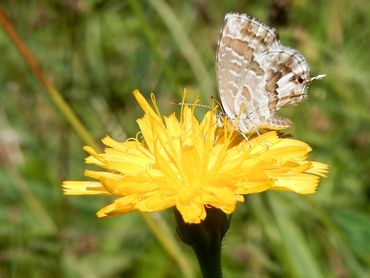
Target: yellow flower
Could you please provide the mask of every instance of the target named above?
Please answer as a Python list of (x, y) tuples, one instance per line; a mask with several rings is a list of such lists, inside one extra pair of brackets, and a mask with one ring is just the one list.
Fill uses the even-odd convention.
[(104, 153), (98, 153), (86, 145), (83, 149), (91, 155), (85, 161), (89, 164), (94, 164), (104, 169), (104, 171), (85, 170), (85, 175), (99, 181), (64, 181), (63, 186), (65, 195), (113, 195), (119, 197), (115, 201), (97, 212), (98, 217), (117, 215), (137, 210), (145, 212), (159, 211), (176, 206), (186, 223), (199, 223), (206, 218), (206, 207), (216, 207), (229, 215), (235, 210), (236, 203), (244, 200), (243, 195), (265, 191), (269, 189), (291, 191), (302, 194), (314, 193), (319, 182), (319, 176), (324, 176), (328, 168), (326, 164), (307, 160), (307, 154), (312, 150), (306, 143), (292, 139), (280, 138), (275, 131), (267, 132), (246, 142), (227, 119), (222, 119), (223, 127), (219, 128), (217, 111), (213, 107), (200, 123), (194, 116), (194, 106), (182, 106), (179, 119), (173, 114), (167, 117), (162, 117), (158, 109), (154, 96), (152, 95), (153, 109), (139, 92), (135, 91), (134, 96), (146, 115), (137, 120), (141, 132), (142, 140), (132, 139), (122, 142), (118, 142), (107, 136), (102, 141), (107, 146)]

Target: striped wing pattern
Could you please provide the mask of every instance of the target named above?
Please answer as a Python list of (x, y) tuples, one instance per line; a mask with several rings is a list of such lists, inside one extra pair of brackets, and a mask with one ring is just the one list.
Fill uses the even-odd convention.
[(307, 96), (306, 89), (311, 80), (322, 78), (322, 76), (310, 78), (308, 65), (304, 57), (298, 51), (281, 45), (276, 30), (246, 15), (234, 14), (228, 14), (225, 18), (225, 23), (220, 35), (216, 57), (216, 76), (219, 95), (224, 111), (242, 133), (249, 133), (263, 129), (281, 130), (289, 127), (293, 124), (289, 119), (278, 116), (276, 112), (282, 107), (302, 101)]

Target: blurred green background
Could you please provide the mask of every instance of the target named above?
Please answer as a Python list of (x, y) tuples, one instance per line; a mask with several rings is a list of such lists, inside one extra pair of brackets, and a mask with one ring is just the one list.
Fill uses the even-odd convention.
[[(295, 126), (285, 132), (313, 146), (311, 158), (331, 165), (329, 177), (321, 182), (317, 195), (299, 196), (291, 193), (271, 192), (247, 196), (245, 204), (239, 204), (223, 246), (224, 277), (370, 277), (370, 271), (370, 158), (370, 0), (311, 1), (307, 0), (221, 1), (202, 0), (184, 1), (152, 0), (148, 1), (100, 0), (20, 1), (3, 0), (0, 5), (48, 77), (70, 105), (97, 142), (108, 133), (118, 141), (135, 135), (138, 129), (134, 120), (142, 114), (131, 94), (136, 87), (146, 96), (155, 91), (161, 110), (165, 114), (179, 109), (171, 101), (180, 100), (184, 86), (190, 90), (190, 99), (199, 94), (203, 104), (209, 104), (216, 94), (214, 62), (218, 36), (225, 14), (232, 11), (249, 14), (278, 29), (283, 44), (301, 50), (311, 66), (312, 75), (326, 72), (327, 78), (313, 83), (309, 89), (309, 99), (297, 106), (284, 109), (281, 114), (293, 119)], [(112, 200), (106, 197), (63, 197), (60, 184), (64, 179), (81, 180), (85, 169), (83, 143), (27, 66), (5, 33), (0, 31), (0, 277), (181, 277), (181, 270), (150, 231), (138, 213), (102, 220), (94, 216), (97, 210)], [(191, 265), (195, 278), (200, 275), (193, 253), (178, 240), (178, 244)], [(175, 224), (171, 210), (161, 213), (175, 237)]]

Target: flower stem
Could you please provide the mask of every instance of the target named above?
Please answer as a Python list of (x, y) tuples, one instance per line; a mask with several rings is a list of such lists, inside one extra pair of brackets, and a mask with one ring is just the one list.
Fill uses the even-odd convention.
[(213, 244), (209, 246), (192, 246), (195, 253), (201, 269), (202, 274), (204, 278), (222, 278), (221, 257), (221, 243), (219, 244)]
[(183, 242), (192, 247), (197, 258), (204, 278), (222, 278), (221, 255), (221, 251), (222, 241), (230, 225), (230, 218), (225, 213), (218, 209), (214, 208), (206, 208), (207, 216), (200, 224), (189, 224), (185, 223), (182, 216), (178, 210), (175, 210), (175, 215), (177, 222), (177, 231)]

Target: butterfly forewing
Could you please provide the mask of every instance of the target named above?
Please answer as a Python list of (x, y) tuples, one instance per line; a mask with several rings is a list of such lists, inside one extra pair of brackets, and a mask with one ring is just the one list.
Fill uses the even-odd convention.
[[(235, 102), (236, 98), (241, 97), (240, 95), (246, 79), (250, 84), (257, 84), (261, 76), (256, 76), (255, 72), (247, 69), (252, 68), (258, 72), (259, 66), (255, 60), (255, 53), (259, 53), (277, 43), (277, 33), (272, 29), (268, 29), (264, 24), (243, 15), (230, 14), (225, 17), (225, 23), (220, 35), (216, 59), (216, 72), (218, 89), (223, 108), (229, 117), (234, 118), (237, 116), (240, 109)], [(244, 96), (249, 99), (247, 90), (244, 90)]]

